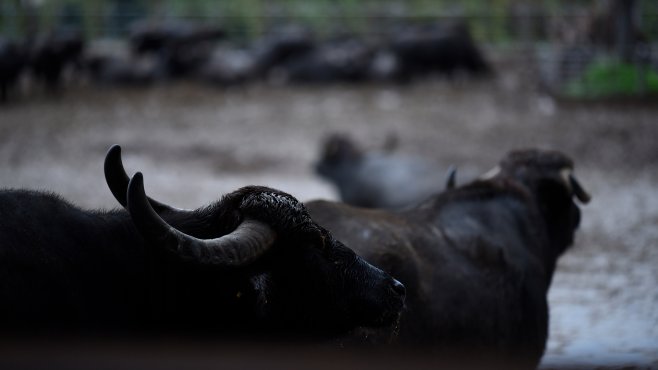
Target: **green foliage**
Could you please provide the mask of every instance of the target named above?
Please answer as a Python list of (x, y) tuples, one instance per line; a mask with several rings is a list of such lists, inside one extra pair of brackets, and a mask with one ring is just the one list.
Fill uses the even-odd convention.
[[(541, 10), (548, 16), (561, 16), (562, 12), (575, 8), (586, 8), (592, 5), (592, 0), (43, 0), (30, 2), (21, 0), (0, 0), (0, 33), (20, 35), (26, 31), (23, 20), (29, 13), (24, 4), (37, 4), (38, 28), (43, 31), (62, 24), (65, 8), (79, 12), (82, 18), (79, 22), (88, 37), (120, 36), (125, 34), (125, 24), (144, 16), (156, 19), (169, 18), (178, 18), (224, 25), (233, 38), (247, 40), (261, 35), (273, 26), (281, 24), (294, 23), (306, 26), (321, 36), (337, 32), (345, 32), (357, 34), (379, 33), (389, 25), (401, 22), (424, 23), (456, 17), (466, 19), (476, 40), (498, 44), (513, 42), (520, 36), (510, 30), (510, 11), (513, 6), (524, 3)], [(658, 0), (638, 0), (643, 30), (649, 39), (658, 38)]]
[(564, 92), (566, 96), (576, 98), (594, 98), (617, 97), (633, 96), (649, 94), (658, 94), (658, 73), (646, 67), (609, 60), (600, 60), (590, 65), (585, 72), (582, 77), (567, 84)]
[[(109, 18), (114, 17), (131, 19), (134, 14), (124, 14), (130, 9), (144, 9), (150, 18), (160, 19), (164, 17), (189, 19), (223, 24), (239, 38), (243, 36), (247, 38), (257, 36), (274, 24), (290, 22), (307, 26), (321, 35), (338, 31), (355, 33), (378, 32), (378, 17), (401, 17), (408, 21), (430, 21), (444, 17), (458, 16), (476, 19), (473, 23), (476, 36), (497, 37), (502, 33), (501, 17), (512, 0), (464, 0), (460, 1), (448, 0), (131, 0), (44, 0), (37, 3), (38, 24), (40, 29), (45, 30), (63, 24), (63, 9), (75, 9), (82, 17), (80, 23), (88, 37), (100, 36), (110, 28), (110, 35), (117, 34), (116, 25), (123, 21)], [(28, 11), (19, 7), (20, 0), (2, 0), (0, 3), (12, 5), (0, 6), (0, 26), (7, 24), (6, 28), (18, 29), (10, 20)], [(496, 20), (485, 24), (479, 20), (495, 15)], [(3, 8), (12, 10), (8, 16), (3, 18)], [(391, 14), (389, 9), (398, 9)], [(490, 27), (497, 28), (491, 32)]]

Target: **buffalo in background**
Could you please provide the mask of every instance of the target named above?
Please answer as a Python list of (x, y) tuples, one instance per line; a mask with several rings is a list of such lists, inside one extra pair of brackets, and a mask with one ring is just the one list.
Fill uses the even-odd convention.
[(448, 77), (455, 77), (458, 73), (479, 76), (483, 76), (491, 73), (491, 68), (476, 45), (466, 24), (462, 22), (451, 24), (438, 24), (429, 26), (408, 28), (394, 37), (390, 47), (391, 51), (395, 58), (395, 68), (391, 71), (394, 78), (403, 81), (409, 81), (423, 76), (436, 74)]
[(292, 83), (331, 83), (340, 82), (353, 83), (366, 81), (369, 77), (372, 57), (375, 50), (360, 39), (353, 37), (340, 37), (323, 43), (301, 57), (294, 60), (286, 66), (287, 79)]
[(533, 369), (538, 365), (545, 348), (548, 332), (548, 309), (547, 294), (558, 259), (572, 244), (580, 219), (580, 210), (573, 197), (586, 204), (590, 198), (574, 176), (572, 160), (558, 151), (525, 150), (509, 153), (495, 170), (470, 183), (439, 193), (415, 207), (398, 211), (370, 210), (328, 201), (313, 201), (306, 204), (312, 217), (353, 248), (367, 260), (379, 266), (406, 285), (408, 294), (399, 329), (399, 344), (431, 349), (448, 356), (479, 361), (487, 368), (514, 368)]
[(138, 54), (134, 53), (125, 45), (115, 42), (107, 41), (105, 42), (98, 42), (93, 45), (87, 50), (83, 63), (88, 79), (92, 82), (101, 86), (144, 86), (153, 84), (164, 81), (168, 75), (167, 67), (163, 60), (159, 56), (148, 53), (144, 54)]
[(129, 41), (132, 51), (137, 55), (149, 54), (158, 56), (165, 65), (169, 76), (178, 77), (190, 75), (207, 61), (216, 42), (225, 37), (225, 32), (223, 28), (216, 26), (183, 22), (137, 22), (132, 28), (129, 37)]
[(305, 338), (326, 339), (359, 326), (379, 327), (394, 324), (403, 305), (405, 293), (404, 286), (379, 269), (367, 263), (311, 219), (304, 206), (290, 195), (274, 189), (253, 186), (243, 188), (226, 195), (216, 202), (194, 210), (179, 210), (145, 196), (142, 174), (138, 173), (129, 178), (122, 166), (119, 146), (108, 151), (105, 168), (108, 185), (125, 210), (85, 211), (50, 193), (22, 190), (0, 190), (0, 276), (0, 331), (2, 335), (23, 334), (120, 334), (149, 333), (200, 334), (231, 338), (298, 339)]
[(1, 37), (0, 38), (0, 103), (8, 101), (10, 91), (17, 82), (28, 60), (28, 54), (25, 46), (18, 42)]
[[(60, 88), (62, 76), (69, 71), (83, 80), (88, 79), (101, 85), (146, 85), (172, 79), (192, 79), (221, 86), (263, 81), (269, 83), (319, 84), (379, 82), (404, 82), (428, 75), (453, 77), (459, 73), (475, 76), (486, 76), (491, 69), (472, 39), (465, 23), (425, 26), (407, 26), (387, 37), (377, 38), (354, 35), (336, 34), (320, 39), (306, 29), (290, 25), (273, 29), (262, 37), (251, 42), (232, 39), (221, 26), (178, 21), (138, 21), (131, 28), (125, 43), (125, 51), (98, 51), (97, 45), (108, 40), (85, 40), (80, 31), (71, 27), (61, 27), (37, 36), (30, 36), (22, 47), (7, 46), (7, 41), (0, 42), (3, 86), (10, 87), (23, 70), (29, 70), (33, 79), (43, 84), (48, 90), (55, 91)], [(17, 55), (19, 49), (27, 51), (28, 59), (23, 59)]]
[(298, 27), (288, 26), (278, 31), (274, 31), (271, 35), (267, 35), (261, 39), (256, 41), (253, 47), (253, 53), (256, 66), (257, 76), (267, 80), (276, 79), (278, 74), (282, 73), (285, 65), (307, 54), (316, 47), (316, 41), (308, 30)]
[(30, 67), (35, 78), (39, 81), (48, 89), (52, 91), (56, 91), (60, 88), (61, 84), (62, 75), (68, 67), (79, 69), (85, 46), (85, 41), (82, 35), (79, 31), (72, 29), (64, 28), (52, 31), (37, 38), (30, 47)]
[(437, 165), (422, 158), (391, 152), (391, 150), (373, 150), (367, 151), (359, 147), (349, 136), (341, 134), (332, 134), (325, 139), (322, 145), (320, 155), (315, 164), (315, 172), (337, 187), (341, 200), (348, 204), (361, 207), (398, 209), (418, 204), (441, 190), (445, 181), (445, 170), (440, 170)]
[(288, 81), (287, 65), (293, 61), (307, 54), (316, 47), (316, 42), (309, 31), (299, 27), (289, 26), (273, 32), (255, 41), (253, 45), (239, 47), (232, 45), (220, 45), (214, 48), (213, 52), (208, 59), (199, 69), (197, 75), (199, 80), (220, 85), (232, 85), (260, 80), (275, 83), (284, 83)]
[(422, 76), (433, 75), (454, 77), (459, 73), (478, 77), (489, 75), (492, 69), (472, 38), (465, 22), (446, 24), (436, 24), (429, 26), (408, 26), (386, 38), (392, 41), (373, 40), (353, 35), (337, 35), (321, 42), (312, 38), (308, 32), (294, 28), (273, 38), (266, 38), (260, 43), (255, 56), (261, 71), (275, 71), (283, 75), (284, 81), (295, 83), (323, 83), (381, 81), (397, 81), (406, 82)]
[(0, 86), (1, 92), (0, 101), (6, 101), (10, 90), (20, 79), (22, 75), (28, 72), (34, 82), (43, 86), (50, 91), (57, 91), (61, 88), (63, 74), (69, 69), (78, 74), (82, 71), (82, 62), (85, 46), (85, 42), (80, 32), (67, 28), (60, 28), (47, 33), (21, 40), (10, 40), (0, 36)]
[(114, 85), (127, 86), (144, 86), (156, 83), (166, 78), (166, 70), (160, 61), (155, 58), (115, 54), (98, 54), (89, 56), (85, 59), (84, 64), (90, 78), (93, 82), (103, 86), (110, 86)]

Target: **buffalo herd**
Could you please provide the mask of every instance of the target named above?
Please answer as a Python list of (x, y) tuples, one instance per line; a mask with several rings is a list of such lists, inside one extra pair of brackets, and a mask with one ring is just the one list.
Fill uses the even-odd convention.
[(0, 86), (2, 90), (2, 101), (7, 101), (9, 92), (21, 78), (43, 85), (47, 90), (56, 91), (62, 86), (64, 74), (71, 79), (102, 85), (145, 85), (182, 78), (222, 86), (251, 82), (324, 84), (329, 83), (354, 83), (370, 81), (408, 82), (431, 74), (452, 78), (462, 75), (483, 76), (491, 74), (491, 68), (470, 34), (466, 23), (454, 21), (435, 25), (410, 25), (394, 30), (383, 36), (343, 34), (319, 37), (303, 27), (287, 26), (272, 30), (260, 38), (249, 41), (238, 39), (219, 26), (182, 22), (142, 22), (134, 24), (124, 42), (109, 43), (115, 47), (107, 47), (107, 40), (88, 40), (79, 32), (69, 28), (57, 29), (45, 34), (15, 41), (0, 35)]
[[(105, 180), (119, 207), (112, 210), (85, 210), (53, 193), (24, 189), (0, 189), (0, 339), (28, 336), (114, 337), (167, 335), (251, 342), (294, 341), (337, 344), (342, 347), (420, 350), (486, 368), (532, 369), (538, 365), (547, 344), (549, 313), (547, 295), (558, 260), (572, 245), (581, 217), (580, 206), (589, 202), (591, 197), (576, 177), (573, 159), (558, 151), (529, 149), (508, 152), (491, 171), (458, 185), (454, 168), (448, 171), (423, 158), (400, 155), (390, 148), (374, 151), (363, 150), (346, 135), (332, 135), (322, 144), (314, 172), (336, 186), (340, 201), (315, 200), (303, 203), (283, 191), (262, 186), (246, 186), (197, 209), (178, 209), (146, 195), (142, 173), (128, 174), (124, 168), (119, 145), (109, 149), (104, 162)], [(132, 29), (123, 52), (103, 52), (89, 47), (79, 32), (62, 30), (21, 42), (0, 37), (0, 84), (2, 101), (9, 99), (12, 90), (26, 73), (50, 92), (59, 90), (67, 73), (79, 73), (95, 83), (106, 85), (145, 85), (175, 78), (191, 78), (223, 86), (258, 81), (273, 83), (317, 83), (380, 81), (408, 82), (423, 76), (490, 75), (491, 69), (463, 23), (404, 27), (382, 42), (342, 34), (320, 42), (310, 31), (289, 26), (251, 43), (228, 42), (231, 36), (220, 27), (203, 25), (139, 23)]]
[[(0, 190), (0, 327), (3, 335), (83, 335), (170, 334), (244, 340), (310, 340), (347, 346), (422, 350), (491, 366), (498, 360), (505, 368), (535, 369), (544, 352), (548, 336), (549, 309), (547, 295), (558, 259), (572, 246), (580, 220), (580, 206), (591, 198), (575, 175), (573, 160), (559, 151), (531, 149), (509, 152), (492, 170), (471, 181), (457, 186), (452, 170), (446, 183), (436, 182), (434, 193), (399, 208), (368, 203), (369, 209), (335, 201), (315, 200), (304, 204), (280, 190), (259, 186), (242, 187), (205, 206), (190, 210), (175, 208), (145, 195), (143, 174), (127, 175), (118, 145), (108, 151), (104, 166), (106, 183), (120, 206), (114, 210), (84, 210), (52, 193), (22, 189)], [(347, 152), (348, 160), (361, 161), (356, 152)], [(354, 169), (341, 175), (358, 178)], [(335, 145), (346, 145), (344, 140), (333, 139)], [(363, 182), (351, 183), (354, 192)]]
[(82, 71), (83, 67), (84, 46), (85, 44), (81, 33), (70, 29), (59, 29), (22, 42), (0, 36), (0, 87), (1, 91), (0, 102), (8, 100), (10, 92), (20, 80), (22, 74), (28, 74), (46, 89), (51, 90), (57, 90), (61, 83), (63, 73), (72, 69)]

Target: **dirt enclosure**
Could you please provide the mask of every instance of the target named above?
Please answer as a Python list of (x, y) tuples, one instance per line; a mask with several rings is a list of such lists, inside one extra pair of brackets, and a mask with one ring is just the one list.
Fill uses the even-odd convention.
[(155, 198), (175, 206), (192, 208), (203, 205), (245, 184), (261, 184), (282, 189), (303, 200), (336, 197), (334, 190), (313, 173), (312, 166), (322, 137), (336, 131), (348, 133), (368, 147), (380, 147), (389, 135), (397, 136), (400, 152), (424, 156), (446, 169), (452, 164), (459, 167), (459, 179), (463, 182), (491, 168), (508, 150), (526, 147), (556, 148), (569, 154), (575, 159), (577, 176), (594, 197), (591, 203), (583, 207), (583, 221), (574, 247), (561, 259), (550, 293), (551, 315), (550, 338), (543, 368), (658, 368), (658, 106), (618, 104), (560, 104), (545, 96), (515, 87), (513, 82), (500, 80), (483, 82), (455, 82), (435, 81), (403, 86), (390, 85), (311, 87), (254, 86), (226, 89), (180, 84), (140, 89), (118, 89), (100, 90), (89, 87), (70, 88), (57, 97), (22, 96), (0, 109), (0, 186), (49, 189), (84, 207), (113, 207), (117, 205), (104, 182), (102, 166), (105, 153), (111, 144), (122, 144), (126, 169), (144, 173), (147, 192)]

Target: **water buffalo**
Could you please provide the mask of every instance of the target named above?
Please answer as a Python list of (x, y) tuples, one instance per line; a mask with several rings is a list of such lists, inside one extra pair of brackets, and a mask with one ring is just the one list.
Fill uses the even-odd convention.
[(0, 37), (0, 103), (7, 101), (8, 99), (9, 92), (17, 81), (27, 62), (27, 54), (24, 46), (17, 42)]
[(353, 37), (341, 37), (321, 44), (310, 51), (290, 61), (285, 67), (286, 76), (289, 81), (300, 83), (324, 83), (347, 82), (361, 82), (369, 78), (370, 68), (374, 50), (365, 43)]
[(334, 134), (327, 137), (322, 145), (320, 156), (315, 165), (315, 169), (318, 174), (336, 186), (342, 201), (351, 205), (370, 208), (401, 208), (414, 205), (426, 199), (440, 190), (444, 181), (444, 171), (439, 170), (437, 165), (431, 163), (423, 158), (403, 155), (389, 151), (366, 151), (358, 147), (356, 143), (348, 136), (340, 134)]
[(133, 24), (130, 31), (129, 40), (132, 49), (136, 54), (151, 53), (158, 53), (165, 49), (182, 45), (186, 45), (219, 40), (225, 36), (225, 32), (223, 28), (216, 26), (207, 25), (184, 22), (160, 22), (156, 23), (150, 22), (137, 22)]
[(184, 22), (138, 22), (131, 27), (129, 38), (130, 47), (136, 55), (148, 54), (157, 56), (166, 68), (168, 75), (176, 77), (189, 75), (206, 63), (210, 57), (215, 43), (224, 38), (225, 32), (223, 28), (217, 26)]
[(384, 326), (396, 322), (404, 300), (404, 286), (379, 269), (367, 263), (310, 218), (304, 206), (289, 194), (270, 188), (254, 186), (245, 187), (224, 196), (218, 201), (194, 210), (178, 210), (145, 196), (142, 174), (138, 173), (129, 179), (122, 167), (119, 146), (108, 151), (105, 167), (108, 186), (127, 210), (83, 210), (53, 194), (26, 190), (1, 190), (0, 198), (0, 332), (5, 333), (106, 333), (159, 332), (247, 337), (326, 338), (360, 326)]
[(450, 77), (461, 71), (476, 76), (485, 75), (491, 72), (491, 68), (470, 35), (470, 31), (465, 23), (459, 22), (452, 24), (442, 24), (424, 28), (411, 28), (402, 32), (393, 39), (391, 49), (396, 58), (397, 62), (395, 73), (395, 78), (404, 81), (430, 74), (437, 74)]
[(257, 76), (257, 62), (253, 52), (249, 50), (227, 47), (217, 47), (213, 52), (206, 62), (197, 69), (196, 73), (196, 77), (202, 81), (207, 82), (221, 86), (235, 85), (249, 82)]
[(165, 66), (158, 59), (151, 56), (133, 56), (111, 55), (99, 55), (88, 55), (85, 59), (84, 66), (88, 74), (92, 81), (103, 86), (143, 86), (155, 83), (164, 79), (166, 74)]
[(269, 80), (277, 80), (282, 68), (293, 60), (304, 56), (311, 52), (317, 45), (309, 31), (299, 27), (291, 26), (286, 27), (271, 35), (260, 40), (254, 45), (253, 50), (257, 74), (262, 78)]
[(479, 356), (490, 354), (496, 359), (510, 361), (522, 368), (534, 368), (542, 356), (547, 338), (548, 324), (547, 293), (557, 260), (571, 245), (580, 220), (580, 210), (573, 197), (586, 204), (590, 198), (573, 175), (573, 161), (558, 151), (524, 150), (512, 152), (505, 157), (495, 171), (473, 182), (452, 188), (434, 196), (418, 206), (400, 211), (370, 210), (328, 201), (314, 201), (306, 204), (311, 216), (370, 262), (377, 265), (405, 284), (408, 291), (406, 309), (400, 319), (399, 343), (421, 346), (449, 353), (473, 350)]
[(60, 87), (62, 74), (67, 67), (79, 64), (85, 45), (84, 39), (81, 33), (75, 29), (62, 28), (43, 35), (33, 43), (30, 54), (30, 66), (36, 79), (42, 82), (47, 89), (52, 90), (56, 90)]

